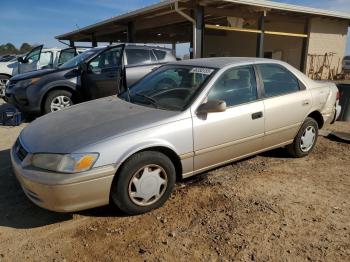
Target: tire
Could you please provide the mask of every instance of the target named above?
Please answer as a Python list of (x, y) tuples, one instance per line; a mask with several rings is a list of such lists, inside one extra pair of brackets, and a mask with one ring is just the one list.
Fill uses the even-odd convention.
[(10, 77), (5, 75), (0, 75), (0, 98), (4, 97), (5, 95), (5, 86), (7, 82), (8, 80), (9, 82)]
[(313, 150), (315, 146), (317, 141), (319, 128), (318, 127), (318, 123), (313, 118), (307, 117), (300, 129), (298, 133), (294, 139), (293, 143), (289, 145), (286, 147), (290, 155), (296, 158), (299, 158), (307, 156)]
[(64, 90), (54, 90), (49, 93), (45, 100), (44, 109), (44, 114), (46, 114), (57, 111), (70, 106), (74, 104), (72, 99), (73, 95), (71, 92)]
[[(175, 168), (171, 160), (162, 153), (154, 151), (144, 151), (131, 156), (122, 166), (120, 170), (117, 174), (111, 188), (111, 200), (120, 210), (129, 215), (135, 215), (145, 213), (162, 206), (170, 196), (174, 187), (176, 179), (176, 173)], [(166, 181), (166, 184), (162, 184), (162, 180)], [(147, 200), (152, 194), (154, 196)], [(153, 171), (161, 171), (158, 173)], [(160, 194), (157, 196), (154, 194)]]

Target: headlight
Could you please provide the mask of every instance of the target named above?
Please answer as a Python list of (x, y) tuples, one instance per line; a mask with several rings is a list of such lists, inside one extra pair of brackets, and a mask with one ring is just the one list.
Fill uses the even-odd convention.
[(84, 154), (33, 154), (31, 162), (32, 166), (43, 169), (57, 172), (70, 173), (76, 173), (86, 171), (91, 169), (95, 163), (99, 156), (99, 154), (95, 153), (88, 153)]
[(38, 78), (34, 78), (18, 81), (15, 86), (18, 88), (24, 88), (30, 85), (35, 83), (40, 80), (39, 76)]

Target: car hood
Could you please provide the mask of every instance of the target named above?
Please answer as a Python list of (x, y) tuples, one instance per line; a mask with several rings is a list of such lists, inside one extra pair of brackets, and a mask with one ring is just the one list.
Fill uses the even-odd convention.
[(77, 151), (85, 146), (100, 142), (109, 138), (121, 136), (126, 134), (144, 129), (170, 121), (173, 116), (179, 114), (179, 112), (161, 110), (143, 106), (132, 104), (113, 96), (77, 105), (67, 109), (49, 114), (37, 119), (26, 127), (22, 132), (20, 136), (21, 141), (26, 149), (31, 153), (45, 152), (50, 153), (69, 153)]
[(27, 79), (31, 79), (32, 78), (44, 76), (52, 73), (60, 71), (57, 69), (40, 69), (42, 70), (37, 70), (24, 73), (16, 75), (11, 78), (11, 81), (19, 81)]

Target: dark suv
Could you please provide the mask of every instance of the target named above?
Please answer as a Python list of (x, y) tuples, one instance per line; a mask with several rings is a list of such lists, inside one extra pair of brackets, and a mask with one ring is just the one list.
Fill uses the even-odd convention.
[(150, 72), (155, 68), (167, 62), (176, 60), (170, 49), (147, 46), (134, 45), (128, 44), (121, 44), (100, 48), (95, 48), (88, 50), (63, 64), (56, 69), (41, 70), (22, 74), (12, 77), (6, 86), (5, 95), (5, 101), (15, 105), (21, 112), (35, 114), (45, 114), (50, 112), (57, 111), (76, 103), (118, 94)]

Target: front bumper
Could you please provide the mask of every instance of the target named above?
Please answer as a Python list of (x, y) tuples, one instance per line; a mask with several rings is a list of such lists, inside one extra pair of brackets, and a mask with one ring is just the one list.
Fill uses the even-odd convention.
[(25, 165), (26, 160), (29, 154), (22, 162), (16, 154), (14, 146), (11, 151), (11, 160), (14, 173), (27, 197), (35, 204), (46, 209), (58, 212), (69, 212), (87, 209), (105, 205), (109, 203), (110, 190), (114, 176), (116, 172), (116, 168), (112, 165), (93, 169), (92, 170), (76, 174), (63, 174), (35, 169)]
[[(36, 90), (35, 86), (32, 86), (24, 88), (17, 88), (16, 89), (15, 84), (10, 83), (5, 89), (5, 93), (3, 99), (7, 102), (13, 105), (17, 108), (22, 112), (35, 113), (40, 113), (41, 111), (40, 101), (39, 97), (40, 97), (39, 93), (31, 94)], [(29, 90), (30, 87), (33, 90)]]

